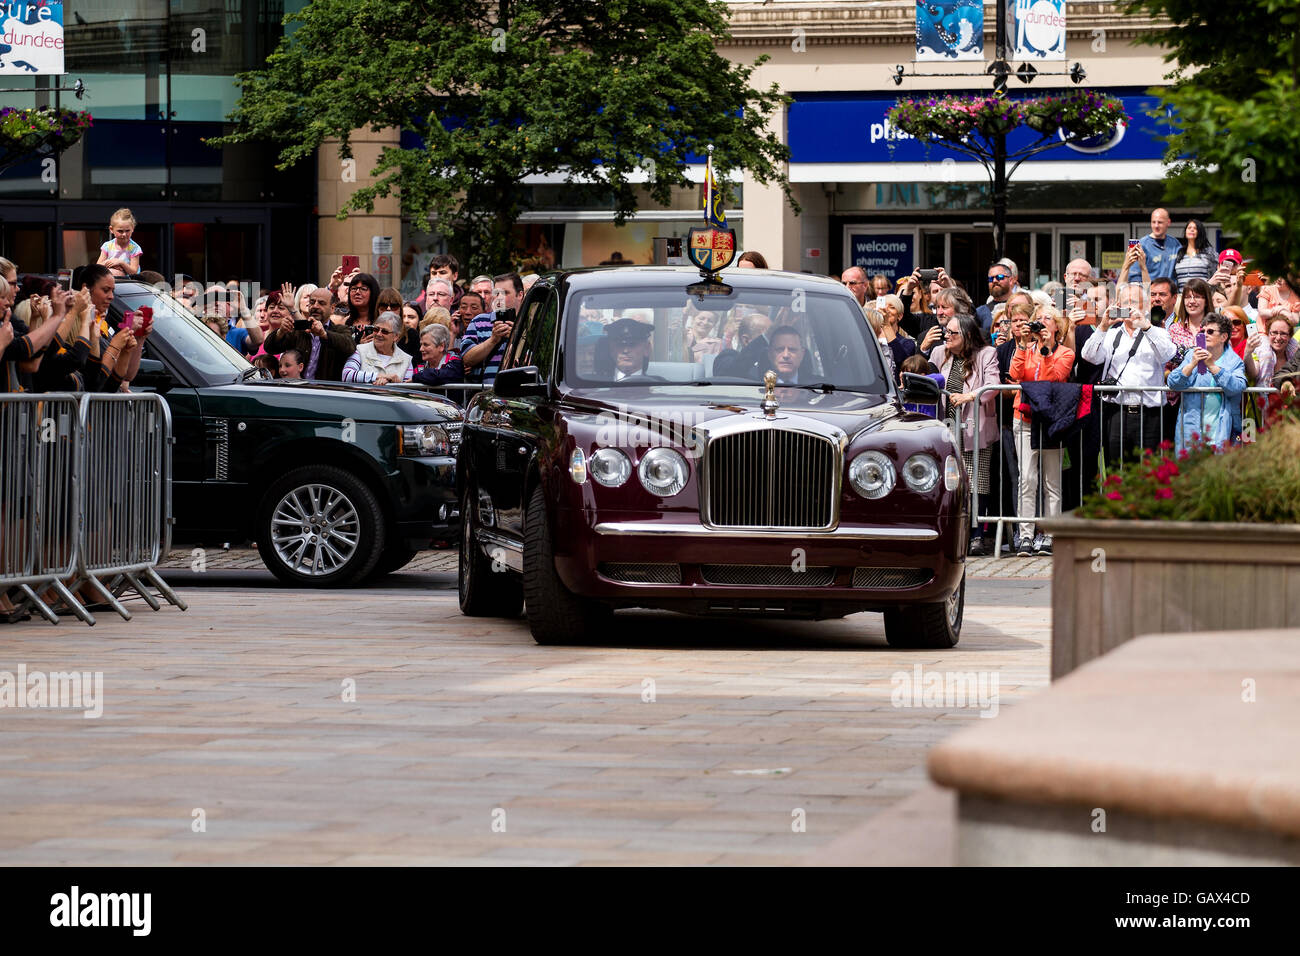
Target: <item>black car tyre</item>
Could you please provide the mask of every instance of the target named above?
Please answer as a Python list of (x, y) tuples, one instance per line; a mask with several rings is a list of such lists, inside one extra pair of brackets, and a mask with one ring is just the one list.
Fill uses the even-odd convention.
[(374, 569), (366, 580), (374, 580), (398, 571), (410, 562), (418, 552), (404, 545), (392, 545), (385, 549)]
[(385, 525), (381, 506), (372, 491), (352, 473), (331, 465), (309, 465), (292, 470), (270, 486), (262, 498), (258, 520), (259, 553), (266, 566), (280, 580), (292, 585), (324, 588), (356, 584), (366, 578), (379, 562), (385, 547)]
[(609, 607), (574, 595), (564, 585), (556, 571), (550, 531), (546, 518), (544, 495), (539, 485), (532, 493), (525, 518), (523, 583), (528, 622), (535, 641), (542, 645), (584, 643), (607, 633), (613, 612)]
[(468, 481), (461, 502), (461, 529), (458, 568), (458, 590), (460, 610), (468, 616), (518, 617), (523, 607), (523, 587), (518, 575), (506, 568), (493, 572), (493, 563), (473, 539), (478, 522), (477, 492), (472, 483)]
[(950, 648), (958, 643), (964, 610), (965, 574), (948, 601), (887, 610), (884, 614), (886, 638), (890, 646), (898, 648)]

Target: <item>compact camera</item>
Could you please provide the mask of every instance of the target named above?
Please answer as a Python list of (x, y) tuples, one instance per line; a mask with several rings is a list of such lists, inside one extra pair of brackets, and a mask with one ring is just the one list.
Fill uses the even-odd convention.
[(1028, 324), (1028, 331), (1032, 334), (1038, 335), (1045, 327), (1044, 323), (1035, 321)]

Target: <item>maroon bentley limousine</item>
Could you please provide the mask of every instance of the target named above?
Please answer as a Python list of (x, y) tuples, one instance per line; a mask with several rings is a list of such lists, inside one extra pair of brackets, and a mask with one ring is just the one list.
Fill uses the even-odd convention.
[[(543, 277), (523, 300), (495, 387), (478, 394), (467, 409), (458, 467), (462, 522), (459, 604), (468, 615), (517, 616), (525, 602), (531, 631), (539, 644), (574, 643), (611, 634), (610, 617), (617, 608), (648, 607), (700, 614), (833, 618), (860, 611), (883, 611), (887, 640), (896, 647), (947, 647), (957, 643), (962, 619), (968, 520), (967, 478), (945, 425), (902, 410), (900, 389), (889, 379), (879, 346), (852, 295), (831, 279), (763, 270), (732, 270), (709, 282), (692, 269), (650, 267), (576, 271)], [(937, 400), (934, 382), (909, 378), (909, 400)]]

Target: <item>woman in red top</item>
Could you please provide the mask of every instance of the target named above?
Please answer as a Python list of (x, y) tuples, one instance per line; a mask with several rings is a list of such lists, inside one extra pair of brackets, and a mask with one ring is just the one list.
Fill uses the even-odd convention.
[[(1062, 344), (1070, 330), (1069, 320), (1056, 310), (1040, 307), (1035, 314), (1035, 321), (1042, 326), (1035, 332), (1031, 323), (1018, 339), (1008, 376), (1012, 382), (1041, 381), (1068, 382), (1075, 360), (1075, 353)], [(1040, 482), (1044, 487), (1047, 516), (1059, 515), (1061, 511), (1062, 465), (1062, 448), (1033, 448), (1031, 417), (1021, 409), (1021, 400), (1018, 392), (1013, 402), (1015, 413), (1012, 429), (1019, 465), (1019, 489), (1018, 514), (1023, 519), (1041, 515), (1037, 505)], [(1020, 555), (1051, 554), (1051, 538), (1044, 534), (1036, 535), (1033, 521), (1022, 520), (1013, 541), (1013, 549)]]

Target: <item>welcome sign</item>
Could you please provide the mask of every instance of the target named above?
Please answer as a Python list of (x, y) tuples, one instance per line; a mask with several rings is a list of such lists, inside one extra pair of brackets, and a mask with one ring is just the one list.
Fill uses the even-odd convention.
[(45, 0), (0, 0), (0, 75), (64, 75), (64, 48), (63, 3)]

